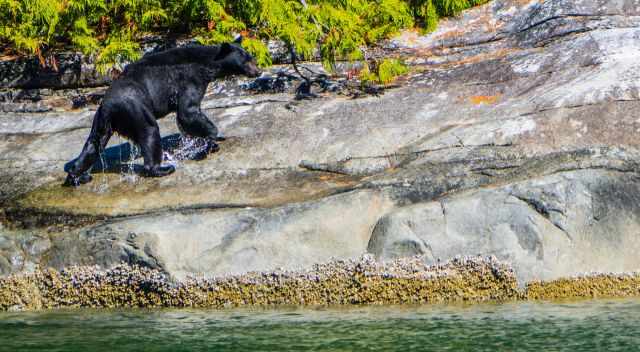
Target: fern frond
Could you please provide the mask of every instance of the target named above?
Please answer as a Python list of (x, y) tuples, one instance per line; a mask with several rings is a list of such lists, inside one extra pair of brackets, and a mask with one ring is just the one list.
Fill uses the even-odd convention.
[(124, 31), (122, 32), (112, 34), (106, 41), (107, 45), (101, 50), (97, 57), (96, 66), (98, 72), (105, 74), (115, 67), (122, 67), (125, 63), (137, 60), (141, 57), (141, 53), (139, 44), (132, 40), (132, 33)]

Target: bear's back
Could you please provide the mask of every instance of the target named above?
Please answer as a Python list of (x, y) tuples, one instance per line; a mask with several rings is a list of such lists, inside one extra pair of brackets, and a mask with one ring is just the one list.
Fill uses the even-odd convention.
[(213, 61), (219, 51), (219, 47), (215, 46), (186, 46), (188, 47), (173, 48), (160, 52), (147, 55), (135, 62), (130, 64), (125, 68), (124, 73), (135, 71), (145, 67), (170, 66), (174, 66), (194, 64), (199, 65), (205, 65), (209, 62)]

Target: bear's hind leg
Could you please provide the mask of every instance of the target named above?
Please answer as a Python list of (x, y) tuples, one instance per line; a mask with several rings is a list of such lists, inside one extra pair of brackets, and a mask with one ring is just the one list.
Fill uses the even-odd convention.
[(154, 124), (153, 126), (148, 126), (139, 141), (138, 141), (144, 161), (143, 176), (150, 177), (161, 177), (169, 175), (175, 171), (175, 167), (171, 165), (167, 165), (165, 166), (161, 165), (162, 161), (162, 150), (160, 134), (158, 125)]
[[(75, 187), (89, 182), (93, 179), (88, 171), (89, 171), (104, 150), (112, 134), (112, 130), (107, 125), (104, 121), (94, 121), (93, 127), (80, 155), (78, 156), (69, 169), (63, 186), (73, 186)], [(102, 116), (97, 116), (97, 119), (102, 119)]]

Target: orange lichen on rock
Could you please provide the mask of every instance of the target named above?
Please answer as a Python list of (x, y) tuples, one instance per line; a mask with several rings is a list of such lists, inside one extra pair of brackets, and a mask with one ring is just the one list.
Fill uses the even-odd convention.
[(479, 105), (483, 104), (488, 105), (492, 105), (498, 102), (500, 95), (480, 95), (476, 96), (473, 96), (468, 99), (475, 105)]

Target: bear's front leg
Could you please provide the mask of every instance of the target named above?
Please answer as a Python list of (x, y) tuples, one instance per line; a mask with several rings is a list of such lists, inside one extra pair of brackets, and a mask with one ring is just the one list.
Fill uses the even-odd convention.
[(200, 105), (203, 95), (199, 91), (187, 89), (180, 98), (177, 114), (177, 120), (178, 126), (181, 132), (186, 135), (205, 139), (206, 144), (204, 150), (198, 153), (193, 159), (197, 160), (205, 159), (208, 154), (219, 151), (219, 146), (216, 142), (224, 138), (218, 137), (219, 131), (215, 125), (200, 109)]
[(169, 175), (175, 171), (175, 167), (172, 165), (162, 165), (162, 156), (163, 156), (159, 129), (158, 125), (154, 123), (155, 124), (147, 126), (142, 139), (137, 143), (139, 144), (144, 161), (143, 176), (148, 177), (161, 177)]

